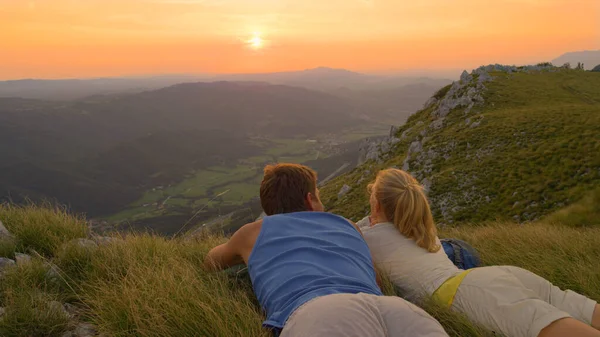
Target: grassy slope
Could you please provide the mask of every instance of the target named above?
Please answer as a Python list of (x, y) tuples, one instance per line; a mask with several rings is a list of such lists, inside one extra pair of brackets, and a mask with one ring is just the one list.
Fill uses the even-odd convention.
[[(365, 186), (374, 176), (378, 169), (395, 165), (401, 168), (411, 142), (423, 139), (419, 134), (424, 130), (428, 132), (422, 153), (438, 153), (430, 157), (432, 174), (424, 174), (425, 163), (413, 154), (409, 169), (421, 180), (427, 177), (433, 183), (430, 195), (436, 220), (447, 223), (472, 223), (500, 219), (534, 220), (575, 201), (600, 184), (600, 74), (567, 70), (553, 73), (493, 73), (494, 81), (485, 84), (488, 89), (484, 94), (485, 102), (483, 106), (477, 106), (469, 113), (465, 113), (463, 108), (456, 109), (447, 116), (444, 127), (438, 130), (427, 129), (432, 120), (433, 107), (417, 112), (399, 131), (399, 135), (408, 130), (407, 135), (389, 155), (390, 159), (379, 165), (370, 163), (336, 179), (321, 190), (324, 200), (331, 210), (357, 220), (367, 212)], [(345, 183), (354, 189), (338, 201), (337, 193)], [(442, 201), (450, 203), (447, 217), (443, 215), (440, 208)], [(481, 120), (479, 127), (466, 126), (467, 117), (473, 122)], [(366, 179), (357, 184), (361, 177)]]
[[(221, 236), (206, 236), (190, 240), (175, 239), (146, 235), (119, 236), (120, 240), (93, 250), (87, 250), (72, 244), (63, 245), (74, 237), (85, 237), (85, 225), (80, 219), (72, 217), (59, 210), (29, 207), (23, 208), (4, 206), (0, 208), (0, 220), (18, 237), (14, 243), (0, 242), (0, 255), (11, 257), (17, 252), (26, 252), (34, 255), (34, 263), (11, 269), (0, 284), (0, 307), (6, 307), (6, 313), (0, 321), (0, 336), (25, 336), (34, 335), (59, 336), (74, 325), (59, 311), (54, 309), (49, 303), (54, 300), (76, 304), (81, 310), (80, 319), (96, 324), (101, 332), (111, 336), (269, 336), (260, 327), (263, 316), (256, 303), (247, 279), (228, 274), (206, 274), (201, 268), (203, 258), (208, 249), (224, 240)], [(529, 269), (547, 278), (559, 286), (574, 289), (600, 301), (600, 246), (600, 228), (578, 228), (564, 225), (555, 219), (552, 223), (542, 222), (525, 226), (500, 223), (471, 228), (467, 227), (443, 230), (442, 235), (462, 238), (471, 242), (479, 249), (486, 264), (511, 264)], [(429, 304), (426, 309), (440, 320), (451, 336), (474, 336), (491, 335), (484, 330), (474, 326), (462, 317)], [(60, 278), (48, 277), (46, 261), (54, 263), (60, 268)], [(583, 205), (575, 211), (581, 215), (591, 209)], [(573, 208), (565, 210), (560, 218), (569, 218)], [(27, 234), (35, 231), (41, 234), (32, 241)], [(388, 283), (385, 290), (389, 294), (394, 293)]]

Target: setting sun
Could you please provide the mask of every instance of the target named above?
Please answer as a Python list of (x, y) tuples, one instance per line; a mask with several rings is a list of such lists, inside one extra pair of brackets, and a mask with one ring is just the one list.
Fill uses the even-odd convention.
[(248, 45), (249, 43), (250, 47), (257, 50), (263, 48), (264, 46), (264, 40), (261, 38), (259, 33), (254, 33), (253, 37), (249, 40), (248, 41)]

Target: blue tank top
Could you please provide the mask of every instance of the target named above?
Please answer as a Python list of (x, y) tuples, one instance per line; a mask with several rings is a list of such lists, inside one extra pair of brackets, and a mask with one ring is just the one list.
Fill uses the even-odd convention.
[(378, 295), (382, 294), (376, 282), (375, 273), (368, 247), (362, 236), (351, 223), (342, 217), (325, 212), (299, 212), (270, 216), (263, 218), (262, 227), (248, 261), (248, 270), (256, 296), (267, 314), (267, 318), (263, 326), (281, 329), (290, 315), (301, 305), (314, 298), (326, 295), (342, 293), (364, 293)]

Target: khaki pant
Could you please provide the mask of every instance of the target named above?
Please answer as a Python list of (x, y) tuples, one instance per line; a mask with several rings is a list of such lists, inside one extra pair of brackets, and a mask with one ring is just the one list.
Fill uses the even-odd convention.
[(453, 302), (452, 308), (466, 314), (471, 320), (507, 337), (537, 337), (541, 330), (557, 320), (568, 317), (572, 317), (590, 325), (596, 302), (572, 291), (564, 291), (553, 285), (542, 277), (521, 268), (508, 266), (494, 266), (475, 269), (466, 276), (459, 287)]
[(422, 309), (398, 297), (379, 296), (362, 294), (337, 294), (320, 297), (308, 302), (295, 311), (288, 320), (282, 332), (280, 337), (420, 337), (437, 337), (448, 336), (440, 324)]

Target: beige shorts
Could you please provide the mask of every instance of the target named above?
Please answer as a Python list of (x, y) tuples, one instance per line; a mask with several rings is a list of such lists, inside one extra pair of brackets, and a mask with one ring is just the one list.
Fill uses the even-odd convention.
[(281, 337), (417, 337), (437, 337), (448, 336), (440, 324), (422, 309), (398, 297), (378, 296), (360, 293), (361, 294), (337, 294), (320, 297), (308, 302), (295, 311), (288, 320), (282, 332)]
[(459, 287), (453, 302), (452, 308), (466, 314), (471, 320), (508, 337), (537, 337), (541, 330), (557, 320), (568, 317), (573, 317), (589, 324), (592, 317), (596, 302), (574, 292), (570, 291), (563, 291), (553, 285), (548, 281), (526, 270), (520, 268), (507, 266), (494, 266), (475, 269), (466, 276)]

